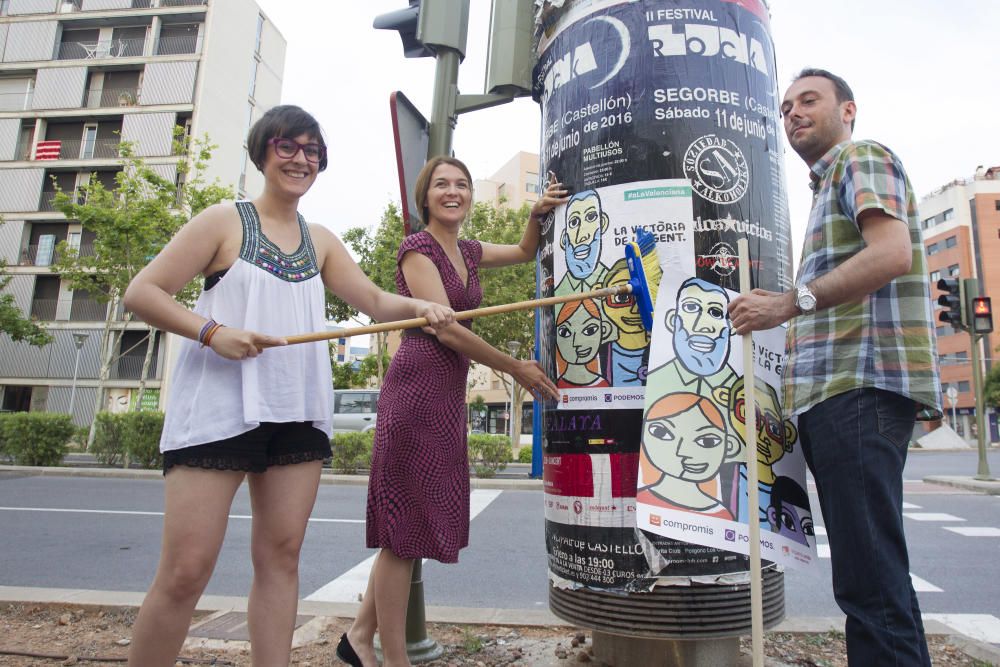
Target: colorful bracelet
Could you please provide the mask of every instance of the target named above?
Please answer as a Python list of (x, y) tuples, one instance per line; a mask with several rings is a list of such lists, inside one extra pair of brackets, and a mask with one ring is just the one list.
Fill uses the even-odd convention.
[(213, 325), (207, 332), (203, 337), (201, 343), (201, 347), (210, 346), (211, 339), (213, 338), (216, 332), (224, 326), (220, 324), (213, 322)]
[(204, 344), (204, 340), (205, 336), (210, 329), (218, 323), (213, 319), (208, 319), (201, 329), (196, 340), (200, 343)]

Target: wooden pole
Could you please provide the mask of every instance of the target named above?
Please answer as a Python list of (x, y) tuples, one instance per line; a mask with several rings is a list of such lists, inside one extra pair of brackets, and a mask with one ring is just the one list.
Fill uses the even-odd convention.
[[(757, 432), (753, 338), (752, 334), (742, 335), (745, 403), (746, 459), (747, 470), (749, 547), (751, 584), (752, 637), (753, 667), (764, 667), (763, 640), (762, 579), (761, 572), (759, 502), (757, 451)], [(738, 241), (740, 281), (741, 295), (748, 295), (751, 290), (749, 249), (747, 240), (743, 238)]]

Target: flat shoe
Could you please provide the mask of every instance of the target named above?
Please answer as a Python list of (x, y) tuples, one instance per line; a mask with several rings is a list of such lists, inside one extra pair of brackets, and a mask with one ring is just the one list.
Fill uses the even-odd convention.
[(345, 633), (341, 637), (336, 650), (336, 656), (343, 662), (354, 667), (363, 667), (363, 663), (351, 645)]

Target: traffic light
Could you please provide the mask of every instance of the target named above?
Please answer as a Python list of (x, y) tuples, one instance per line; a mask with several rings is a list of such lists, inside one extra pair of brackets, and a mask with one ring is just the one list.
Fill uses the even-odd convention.
[(971, 328), (973, 333), (978, 334), (987, 334), (993, 332), (993, 323), (991, 301), (990, 297), (974, 297), (971, 301)]
[(937, 283), (937, 288), (947, 293), (938, 297), (938, 304), (946, 309), (939, 314), (939, 321), (950, 324), (954, 329), (961, 330), (966, 326), (964, 310), (965, 298), (963, 281), (956, 278), (952, 279), (940, 278)]
[(469, 0), (409, 0), (409, 7), (376, 16), (373, 23), (373, 28), (398, 31), (403, 42), (404, 56), (409, 58), (428, 57), (435, 57), (437, 49), (444, 48), (451, 49), (458, 52), (460, 58), (464, 59), (466, 49), (469, 6)]
[(417, 29), (420, 11), (421, 0), (409, 0), (409, 7), (377, 16), (374, 20), (373, 25), (374, 29), (395, 30), (399, 32), (403, 44), (404, 56), (408, 58), (429, 57), (434, 57), (434, 51), (425, 45), (417, 39)]

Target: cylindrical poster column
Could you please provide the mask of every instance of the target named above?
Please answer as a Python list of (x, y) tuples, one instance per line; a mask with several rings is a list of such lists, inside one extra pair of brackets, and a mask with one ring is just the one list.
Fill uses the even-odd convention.
[[(661, 263), (709, 284), (734, 291), (739, 289), (735, 259), (737, 238), (750, 238), (754, 287), (785, 291), (790, 285), (789, 227), (783, 172), (783, 139), (768, 10), (763, 0), (568, 0), (545, 3), (538, 11), (538, 63), (535, 73), (535, 97), (542, 111), (542, 173), (552, 172), (572, 189), (573, 199), (546, 225), (541, 253), (541, 296), (577, 292), (627, 279), (623, 248), (640, 225), (656, 236)], [(746, 555), (678, 541), (635, 529), (636, 494), (649, 340), (628, 297), (601, 302), (586, 301), (543, 310), (540, 317), (540, 352), (543, 363), (562, 390), (561, 402), (544, 410), (543, 428), (546, 534), (551, 579), (557, 587), (629, 591), (648, 590), (660, 577), (680, 577), (707, 583), (748, 569)], [(732, 495), (734, 480), (720, 476), (713, 494), (720, 499)], [(708, 396), (707, 388), (691, 392)]]

